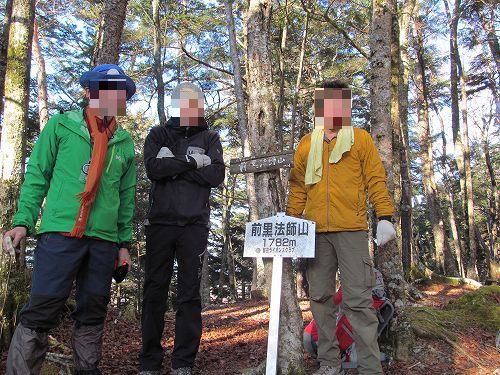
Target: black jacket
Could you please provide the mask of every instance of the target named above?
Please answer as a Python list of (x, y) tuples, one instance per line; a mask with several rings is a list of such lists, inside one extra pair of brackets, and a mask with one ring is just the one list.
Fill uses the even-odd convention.
[[(193, 127), (179, 127), (179, 118), (171, 118), (165, 126), (157, 126), (152, 128), (145, 141), (144, 148), (144, 159), (147, 175), (152, 182), (150, 194), (150, 208), (147, 218), (150, 224), (181, 225), (191, 224), (208, 225), (210, 213), (209, 199), (211, 188), (215, 188), (223, 182), (225, 171), (222, 148), (218, 134), (208, 129), (204, 119), (201, 126)], [(193, 153), (203, 153), (211, 157), (211, 164), (207, 166), (197, 169), (196, 161), (188, 155)], [(168, 157), (156, 158), (162, 147), (168, 147), (171, 153)]]

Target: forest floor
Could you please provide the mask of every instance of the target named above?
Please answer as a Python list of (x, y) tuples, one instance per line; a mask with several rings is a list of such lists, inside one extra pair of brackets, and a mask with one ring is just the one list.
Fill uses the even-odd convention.
[[(495, 345), (500, 299), (499, 287), (491, 287), (487, 298), (494, 299), (484, 312), (485, 317), (478, 313), (477, 319), (455, 311), (450, 306), (464, 303), (463, 298), (476, 294), (471, 287), (442, 284), (430, 284), (419, 287), (424, 297), (410, 308), (412, 320), (420, 329), (412, 346), (410, 358), (406, 362), (394, 361), (384, 365), (385, 374), (425, 375), (434, 374), (500, 374), (500, 355)], [(246, 369), (256, 367), (265, 361), (269, 312), (267, 303), (248, 302), (212, 307), (203, 312), (203, 335), (194, 370), (194, 374), (239, 374)], [(141, 343), (140, 323), (119, 318), (116, 310), (110, 309), (105, 331), (101, 369), (104, 375), (137, 374), (138, 364), (137, 356)], [(51, 333), (51, 352), (62, 354), (54, 360), (70, 358), (70, 340), (71, 322), (69, 318), (65, 318), (62, 325)], [(166, 314), (165, 331), (163, 345), (166, 350), (163, 374), (170, 374), (170, 355), (173, 345), (175, 314), (171, 312)], [(305, 354), (306, 373), (311, 374), (319, 367), (313, 358)], [(42, 374), (62, 374), (61, 366), (53, 366), (46, 361)], [(468, 311), (475, 312), (485, 300), (481, 294), (480, 298), (469, 298), (466, 303), (473, 306)], [(313, 318), (307, 301), (300, 302), (305, 324)], [(6, 352), (1, 354), (0, 373), (5, 373)], [(350, 370), (349, 374), (357, 374), (357, 370)], [(439, 326), (444, 330), (439, 332)]]

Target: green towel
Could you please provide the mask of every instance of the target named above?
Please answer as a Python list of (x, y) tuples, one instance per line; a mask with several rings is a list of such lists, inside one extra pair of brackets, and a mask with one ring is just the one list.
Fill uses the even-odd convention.
[[(324, 129), (316, 126), (312, 133), (310, 150), (308, 156), (307, 166), (305, 176), (305, 185), (313, 185), (321, 180), (323, 167), (322, 162), (322, 157), (324, 134)], [(329, 163), (337, 163), (341, 158), (344, 153), (350, 150), (354, 142), (354, 130), (352, 126), (341, 128), (337, 134), (337, 138), (336, 143), (329, 157)]]

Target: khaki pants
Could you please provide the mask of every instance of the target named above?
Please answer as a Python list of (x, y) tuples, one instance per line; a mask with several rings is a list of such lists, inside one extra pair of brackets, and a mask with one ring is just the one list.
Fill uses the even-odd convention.
[(340, 270), (344, 309), (348, 319), (352, 326), (357, 349), (359, 374), (382, 374), (377, 336), (378, 319), (372, 306), (372, 288), (374, 284), (373, 264), (368, 251), (368, 236), (366, 231), (357, 231), (353, 232), (344, 232), (316, 233), (315, 258), (308, 260), (307, 275), (309, 286), (311, 310), (317, 326), (319, 338), (318, 343), (318, 360), (321, 365), (340, 366), (340, 358), (338, 341), (336, 335), (336, 316), (333, 301), (335, 291), (337, 270)]

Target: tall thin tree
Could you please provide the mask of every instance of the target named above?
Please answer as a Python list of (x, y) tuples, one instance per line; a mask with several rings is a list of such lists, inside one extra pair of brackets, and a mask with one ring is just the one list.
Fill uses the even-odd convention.
[[(392, 140), (391, 105), (391, 37), (393, 21), (395, 14), (395, 4), (390, 0), (373, 0), (370, 39), (370, 48), (371, 52), (370, 61), (371, 76), (370, 95), (371, 133), (385, 168), (387, 183), (390, 193), (394, 195), (394, 173), (392, 169), (393, 151)], [(395, 352), (397, 358), (407, 358), (409, 354), (409, 343), (412, 335), (403, 306), (406, 299), (405, 292), (406, 286), (403, 273), (401, 256), (396, 241), (391, 241), (378, 249), (375, 261), (385, 279), (389, 294), (399, 307), (396, 312), (397, 317), (393, 327)]]
[(162, 49), (163, 36), (160, 20), (160, 0), (152, 0), (152, 7), (154, 26), (154, 63), (153, 68), (156, 81), (157, 90), (157, 114), (158, 112), (160, 126), (164, 126), (167, 121), (165, 113), (165, 85), (163, 79)]
[[(236, 99), (238, 126), (237, 127), (242, 147), (243, 158), (251, 155), (250, 143), (248, 133), (247, 105), (245, 98), (246, 95), (243, 83), (243, 77), (239, 50), (236, 36), (236, 32), (232, 5), (234, 0), (225, 0), (224, 2), (226, 21), (228, 30), (231, 59), (234, 75), (234, 91)], [(265, 276), (262, 258), (254, 258), (253, 263), (251, 293), (252, 298), (261, 299), (265, 294)], [(245, 174), (246, 181), (250, 220), (258, 220), (257, 205), (257, 201), (255, 185), (255, 179), (253, 174)]]
[(420, 133), (420, 144), (422, 164), (422, 177), (433, 234), (437, 258), (437, 263), (441, 271), (449, 275), (456, 276), (457, 270), (454, 257), (453, 257), (445, 231), (443, 217), (441, 208), (439, 204), (437, 187), (434, 172), (434, 161), (431, 137), (430, 135), (429, 112), (428, 87), (426, 79), (426, 63), (424, 53), (424, 49), (423, 30), (424, 24), (420, 17), (414, 21), (415, 37), (415, 47), (417, 55), (417, 70), (416, 77), (418, 117), (418, 122)]
[(34, 21), (33, 42), (33, 54), (36, 61), (37, 67), (37, 74), (36, 78), (37, 84), (37, 90), (38, 96), (37, 100), (38, 104), (38, 110), (40, 125), (40, 130), (43, 129), (48, 120), (48, 101), (46, 73), (45, 60), (41, 49), (39, 31), (37, 18), (35, 17)]
[[(277, 148), (275, 128), (275, 116), (274, 99), (272, 83), (272, 68), (270, 46), (270, 38), (272, 11), (272, 0), (250, 0), (246, 17), (248, 78), (248, 133), (252, 154), (256, 155), (275, 152)], [(283, 374), (303, 369), (302, 338), (302, 318), (296, 295), (291, 260), (284, 260), (278, 350), (278, 366)], [(258, 217), (263, 218), (273, 215), (284, 207), (283, 200), (284, 194), (279, 171), (255, 173), (255, 190), (257, 198)], [(269, 289), (271, 279), (270, 275), (266, 277)], [(270, 271), (270, 266), (265, 268)]]

